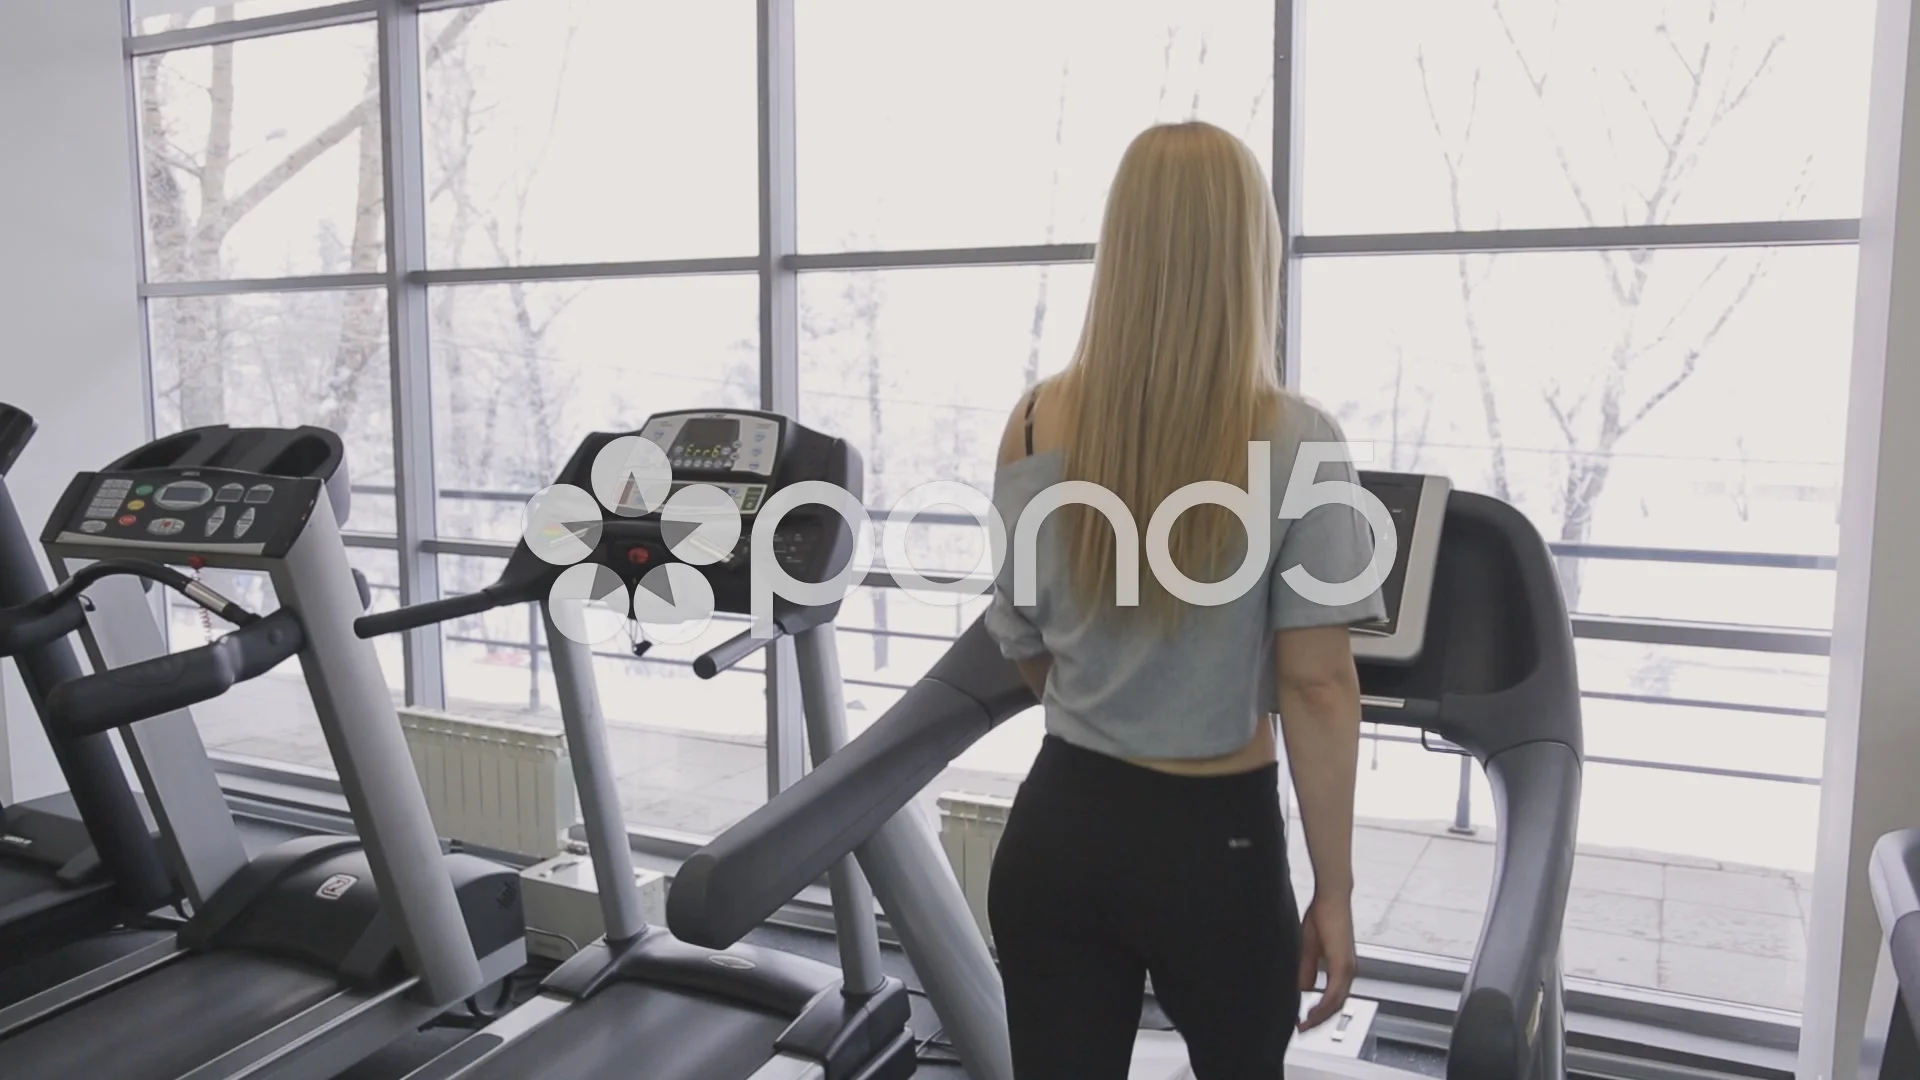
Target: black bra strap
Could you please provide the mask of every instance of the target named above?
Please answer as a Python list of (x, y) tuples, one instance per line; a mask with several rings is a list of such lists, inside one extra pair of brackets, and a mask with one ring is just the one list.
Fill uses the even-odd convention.
[(1037, 388), (1028, 395), (1025, 410), (1025, 445), (1026, 455), (1030, 457), (1034, 452), (1033, 432), (1034, 418), (1034, 410), (1038, 392)]

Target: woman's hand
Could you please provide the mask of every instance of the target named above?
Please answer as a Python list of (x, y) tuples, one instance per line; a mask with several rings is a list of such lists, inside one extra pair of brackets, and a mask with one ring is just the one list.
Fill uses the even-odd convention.
[(1299, 987), (1303, 993), (1315, 990), (1319, 971), (1324, 967), (1327, 974), (1327, 983), (1323, 996), (1298, 1027), (1303, 1031), (1316, 1027), (1339, 1013), (1348, 998), (1358, 965), (1349, 895), (1316, 896), (1302, 917), (1301, 961), (1299, 973)]

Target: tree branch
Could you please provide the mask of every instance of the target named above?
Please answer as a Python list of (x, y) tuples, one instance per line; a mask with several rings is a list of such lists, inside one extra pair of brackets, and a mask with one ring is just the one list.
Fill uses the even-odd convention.
[(1622, 79), (1631, 94), (1639, 104), (1656, 138), (1663, 146), (1669, 144), (1669, 138), (1661, 127), (1659, 119), (1653, 109), (1649, 100), (1630, 73), (1622, 72)]
[[(362, 128), (368, 115), (377, 115), (379, 98), (376, 90), (290, 153), (244, 191), (225, 204), (213, 220), (202, 222), (201, 231), (212, 236), (221, 236), (315, 160)], [(486, 9), (480, 5), (456, 10), (448, 27), (425, 51), (425, 65), (430, 66), (437, 62), (447, 49)]]
[[(1550, 67), (1544, 68), (1536, 75), (1533, 66), (1527, 58), (1507, 16), (1504, 5), (1498, 0), (1493, 5), (1495, 15), (1527, 81), (1532, 87), (1536, 96), (1543, 97), (1550, 74)], [(1548, 36), (1550, 54), (1561, 12), (1561, 4), (1556, 0), (1552, 13)]]
[(1204, 67), (1208, 51), (1208, 39), (1206, 34), (1203, 30), (1196, 60), (1196, 78), (1194, 91), (1190, 106), (1190, 115), (1197, 115), (1200, 107), (1202, 80), (1199, 74), (1204, 71)]
[(1627, 421), (1619, 426), (1619, 432), (1623, 435), (1643, 420), (1660, 404), (1692, 377), (1696, 370), (1699, 358), (1711, 345), (1745, 301), (1771, 261), (1774, 251), (1770, 249), (1760, 256), (1735, 296), (1724, 308), (1696, 345), (1688, 349), (1683, 359), (1680, 371), (1635, 411)]
[(1570, 411), (1561, 405), (1557, 390), (1548, 390), (1543, 395), (1543, 399), (1556, 422), (1566, 443), (1570, 449), (1577, 448), (1579, 440), (1573, 426)]

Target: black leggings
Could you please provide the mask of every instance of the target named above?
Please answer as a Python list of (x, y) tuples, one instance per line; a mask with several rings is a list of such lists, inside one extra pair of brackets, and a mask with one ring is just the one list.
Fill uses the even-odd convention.
[(1183, 1036), (1197, 1080), (1272, 1080), (1283, 1076), (1285, 1053), (1299, 1013), (1300, 924), (1289, 878), (1277, 766), (1223, 777), (1181, 777), (1150, 770), (1048, 737), (1015, 802), (993, 866), (988, 906), (1006, 991), (1015, 1071), (1019, 1080), (1126, 1080), (1140, 1020), (1145, 977), (1150, 974), (1159, 1005)]

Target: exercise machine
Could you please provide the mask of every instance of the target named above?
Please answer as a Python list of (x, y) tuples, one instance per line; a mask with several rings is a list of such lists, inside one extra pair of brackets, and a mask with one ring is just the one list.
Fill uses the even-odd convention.
[[(771, 412), (696, 410), (655, 415), (633, 433), (596, 433), (579, 445), (555, 484), (530, 503), (523, 537), (497, 581), (476, 593), (363, 617), (357, 626), (363, 637), (388, 633), (519, 603), (540, 603), (606, 934), (559, 966), (535, 997), (413, 1073), (409, 1080), (585, 1080), (631, 1075), (656, 1080), (891, 1080), (913, 1074), (916, 1064), (907, 990), (883, 972), (871, 893), (848, 858), (823, 866), (834, 896), (841, 967), (745, 944), (714, 950), (690, 945), (644, 921), (592, 667), (587, 620), (598, 612), (657, 626), (700, 620), (712, 612), (751, 613), (753, 537), (763, 537), (783, 570), (800, 581), (825, 581), (850, 566), (855, 541), (848, 521), (833, 512), (777, 512), (785, 491), (806, 482), (826, 482), (858, 498), (862, 462), (850, 444)], [(775, 597), (769, 636), (738, 635), (695, 661), (696, 674), (709, 679), (782, 637), (793, 636), (810, 744), (818, 760), (847, 741), (833, 624), (840, 603), (808, 604)], [(899, 839), (921, 872), (939, 866), (940, 850), (930, 833)]]
[[(107, 733), (65, 739), (50, 731), (50, 745), (70, 791), (0, 808), (0, 968), (10, 968), (76, 940), (103, 932), (170, 903), (175, 897), (174, 885)], [(21, 409), (0, 403), (0, 608), (24, 603), (44, 592), (46, 585), (29, 536), (18, 515), (5, 478), (37, 430), (34, 420)], [(30, 700), (41, 711), (50, 689), (83, 674), (70, 644), (62, 633), (13, 652), (14, 661)]]
[(1875, 843), (1869, 865), (1869, 881), (1873, 900), (1885, 937), (1870, 998), (1858, 1080), (1907, 1080), (1920, 1074), (1920, 828), (1890, 832)]
[[(1441, 477), (1362, 472), (1362, 484), (1392, 512), (1398, 538), (1396, 560), (1382, 588), (1390, 614), (1384, 622), (1354, 630), (1366, 721), (1418, 729), (1479, 760), (1493, 788), (1498, 816), (1497, 860), (1486, 921), (1458, 1000), (1447, 1057), (1448, 1080), (1565, 1080), (1565, 1029), (1559, 941), (1572, 872), (1583, 752), (1581, 714), (1571, 629), (1547, 544), (1519, 511), (1494, 498), (1451, 490)], [(1036, 704), (1017, 671), (977, 621), (903, 698), (857, 739), (685, 862), (668, 897), (668, 926), (685, 941), (716, 948), (738, 941), (838, 858), (854, 852), (891, 918), (896, 898), (928, 884), (893, 876), (873, 840), (959, 754), (1002, 721)], [(1012, 1080), (997, 974), (983, 946), (949, 953), (975, 958), (960, 976), (992, 989), (969, 1010), (941, 1004), (941, 1016), (971, 1076), (986, 1080)], [(1405, 1073), (1369, 1063), (1336, 1062), (1298, 1053), (1289, 1074), (1312, 1080), (1357, 1077), (1404, 1079)], [(935, 975), (915, 957), (920, 975)]]
[[(524, 927), (515, 872), (465, 854), (443, 854), (373, 647), (351, 633), (363, 604), (337, 525), (347, 510), (347, 483), (339, 437), (323, 429), (197, 428), (151, 443), (69, 485), (41, 538), (61, 584), (43, 596), (0, 612), (0, 642), (38, 640), (52, 627), (81, 632), (96, 672), (49, 688), (45, 723), (62, 740), (122, 729), (193, 914), (181, 928), (161, 941), (0, 1010), (0, 1077), (113, 1077), (119, 1080), (330, 1077), (525, 965)], [(297, 657), (359, 836), (304, 836), (249, 859), (187, 709)], [(169, 654), (142, 581), (173, 590), (237, 628), (206, 645)], [(265, 571), (281, 605), (265, 616), (246, 610), (181, 570)]]

